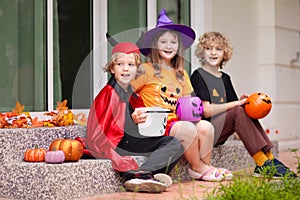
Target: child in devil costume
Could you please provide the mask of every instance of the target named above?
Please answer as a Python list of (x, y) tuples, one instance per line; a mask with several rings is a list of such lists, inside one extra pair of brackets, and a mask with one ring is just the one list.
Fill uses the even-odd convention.
[[(172, 183), (172, 179), (167, 175), (172, 169), (183, 153), (183, 148), (178, 140), (171, 136), (151, 137), (142, 136), (139, 132), (138, 123), (144, 123), (147, 117), (147, 111), (142, 101), (131, 89), (130, 81), (135, 78), (138, 73), (141, 61), (139, 48), (135, 44), (128, 42), (123, 42), (114, 46), (111, 57), (105, 67), (106, 71), (111, 73), (112, 76), (106, 85), (99, 93), (91, 106), (87, 124), (87, 138), (81, 138), (86, 148), (93, 157), (98, 158), (109, 158), (112, 162), (112, 167), (122, 175), (126, 180), (124, 185), (126, 189), (130, 191), (153, 192), (164, 192)], [(131, 156), (140, 155), (147, 156), (147, 160), (139, 167), (135, 160)]]

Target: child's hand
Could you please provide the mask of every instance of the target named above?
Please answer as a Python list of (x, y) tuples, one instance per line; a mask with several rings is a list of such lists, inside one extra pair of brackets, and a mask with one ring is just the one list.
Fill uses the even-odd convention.
[(238, 101), (240, 106), (244, 105), (247, 99), (248, 98), (244, 98), (242, 99), (241, 99)]
[(240, 106), (244, 105), (249, 95), (245, 94), (243, 94), (238, 101), (239, 105), (242, 105)]
[(134, 122), (138, 124), (140, 123), (144, 123), (146, 120), (148, 115), (147, 110), (147, 108), (143, 107), (141, 108), (136, 108), (132, 114), (133, 115), (131, 115)]
[(240, 100), (246, 99), (250, 96), (247, 94), (243, 94), (240, 98)]

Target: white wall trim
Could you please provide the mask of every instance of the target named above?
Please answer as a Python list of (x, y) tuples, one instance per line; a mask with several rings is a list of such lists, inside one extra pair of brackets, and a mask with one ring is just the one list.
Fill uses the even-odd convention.
[(54, 110), (53, 109), (54, 96), (53, 85), (54, 81), (53, 76), (54, 75), (53, 70), (53, 0), (48, 0), (47, 3), (47, 103), (48, 101), (47, 106), (48, 111)]
[(93, 99), (96, 97), (99, 92), (107, 82), (107, 76), (101, 76), (102, 73), (103, 75), (102, 66), (106, 65), (107, 57), (107, 44), (105, 35), (107, 31), (107, 19), (108, 21), (107, 12), (107, 0), (94, 0), (93, 3)]
[(196, 38), (194, 43), (191, 48), (191, 73), (196, 69), (198, 68), (198, 60), (194, 55), (194, 53), (197, 42), (198, 37), (203, 34), (205, 25), (205, 0), (191, 0), (190, 10), (191, 20), (191, 26), (194, 30), (196, 33)]
[(156, 25), (157, 17), (156, 12), (157, 14), (157, 0), (147, 0), (147, 30), (148, 30), (155, 27)]

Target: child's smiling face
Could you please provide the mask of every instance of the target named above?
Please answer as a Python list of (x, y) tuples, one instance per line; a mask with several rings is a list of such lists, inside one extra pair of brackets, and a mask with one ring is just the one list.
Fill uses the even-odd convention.
[(124, 90), (127, 90), (127, 88), (130, 83), (130, 82), (136, 75), (137, 68), (136, 63), (135, 57), (133, 53), (127, 54), (123, 53), (119, 53), (120, 56), (116, 59), (115, 64), (112, 68), (111, 71), (111, 73), (113, 73), (116, 80), (119, 84)]
[(171, 32), (168, 31), (164, 33), (158, 38), (157, 45), (157, 46), (159, 53), (159, 54), (163, 61), (168, 62), (163, 64), (167, 64), (172, 62), (171, 61), (175, 56), (177, 53), (179, 46), (177, 35)]
[(203, 50), (203, 56), (205, 61), (205, 65), (214, 66), (215, 66), (219, 67), (222, 61), (223, 61), (224, 55), (224, 49), (221, 44), (215, 43), (210, 43), (210, 44), (204, 47)]

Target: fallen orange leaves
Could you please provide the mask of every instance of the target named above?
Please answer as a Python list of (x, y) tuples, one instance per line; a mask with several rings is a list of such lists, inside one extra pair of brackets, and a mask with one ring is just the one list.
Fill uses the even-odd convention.
[(43, 121), (39, 121), (37, 117), (35, 117), (32, 121), (32, 127), (39, 127), (43, 126), (44, 122)]
[(49, 127), (64, 126), (74, 125), (75, 124), (74, 119), (78, 120), (80, 125), (85, 125), (86, 119), (86, 117), (81, 113), (77, 115), (79, 116), (74, 115), (70, 109), (66, 106), (67, 104), (67, 100), (62, 101), (64, 102), (57, 102), (57, 106), (55, 111), (48, 112), (43, 115), (50, 116), (50, 120), (43, 120), (41, 121), (36, 117), (32, 119), (29, 112), (23, 112), (24, 110), (24, 105), (23, 105), (19, 102), (16, 103), (16, 107), (11, 111), (13, 112), (0, 113), (0, 128), (23, 128), (40, 127), (45, 126)]

